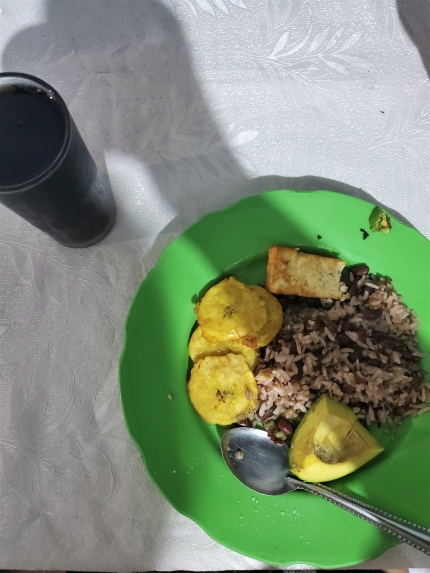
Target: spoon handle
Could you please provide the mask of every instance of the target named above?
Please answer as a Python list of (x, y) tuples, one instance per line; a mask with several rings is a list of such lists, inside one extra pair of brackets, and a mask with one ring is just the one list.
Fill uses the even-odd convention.
[(303, 482), (291, 476), (287, 476), (288, 482), (295, 487), (310, 492), (323, 498), (374, 525), (380, 529), (393, 535), (405, 542), (429, 555), (430, 555), (430, 533), (426, 528), (412, 523), (406, 520), (396, 517), (360, 501), (338, 492), (320, 483), (309, 483)]

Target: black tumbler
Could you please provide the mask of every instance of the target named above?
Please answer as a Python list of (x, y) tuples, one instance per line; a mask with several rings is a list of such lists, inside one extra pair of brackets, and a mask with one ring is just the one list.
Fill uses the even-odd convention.
[(32, 224), (62, 244), (71, 247), (87, 247), (102, 240), (112, 228), (115, 220), (115, 203), (109, 186), (101, 177), (91, 156), (77, 129), (61, 96), (45, 82), (28, 74), (18, 73), (0, 73), (0, 202)]

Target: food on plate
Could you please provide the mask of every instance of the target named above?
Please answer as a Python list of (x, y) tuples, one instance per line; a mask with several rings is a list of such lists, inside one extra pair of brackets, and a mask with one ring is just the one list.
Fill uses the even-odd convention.
[(258, 392), (255, 378), (244, 356), (240, 354), (229, 353), (223, 356), (208, 356), (198, 361), (193, 367), (188, 385), (190, 399), (197, 413), (208, 423), (225, 426), (237, 422), (255, 410), (258, 402)]
[(231, 277), (220, 282), (210, 289), (196, 307), (197, 318), (199, 325), (190, 338), (188, 349), (190, 357), (195, 363), (191, 373), (188, 388), (191, 401), (198, 414), (208, 422), (224, 425), (240, 422), (254, 411), (258, 402), (258, 392), (253, 370), (260, 359), (255, 348), (269, 343), (277, 334), (282, 326), (283, 318), (282, 307), (276, 298), (261, 286), (247, 286)]
[(258, 295), (233, 277), (228, 277), (210, 288), (195, 308), (198, 322), (202, 330), (203, 337), (210, 342), (232, 340), (238, 340), (250, 333), (259, 331), (267, 322), (267, 313), (264, 303)]
[[(362, 430), (356, 419), (367, 425), (373, 422), (394, 426), (406, 416), (418, 414), (430, 409), (430, 390), (420, 363), (422, 355), (418, 348), (418, 322), (416, 314), (404, 304), (389, 278), (371, 274), (368, 265), (360, 264), (344, 269), (344, 261), (300, 253), (296, 250), (271, 246), (267, 271), (267, 287), (282, 292), (307, 293), (303, 296), (281, 294), (276, 297), (259, 285), (247, 286), (230, 276), (210, 289), (196, 307), (199, 326), (190, 338), (189, 353), (195, 363), (189, 383), (190, 398), (197, 412), (207, 421), (220, 424), (263, 425), (272, 440), (281, 444), (291, 436), (303, 416), (321, 395), (327, 397), (318, 404), (339, 413), (338, 417), (351, 422), (351, 441), (342, 442), (342, 455), (348, 457), (335, 460), (336, 451), (321, 447), (314, 453), (320, 462), (318, 481), (340, 477), (371, 458), (378, 448)], [(311, 455), (302, 440), (296, 452)], [(299, 476), (310, 481), (310, 472), (304, 477), (302, 463)], [(330, 404), (332, 398), (339, 406), (338, 410)], [(333, 436), (346, 425), (344, 420)], [(321, 463), (332, 466), (330, 471)]]
[(365, 229), (361, 228), (360, 227), (360, 231), (362, 234), (362, 239), (365, 240), (369, 237), (369, 234)]
[(416, 314), (404, 304), (389, 278), (372, 275), (367, 265), (359, 264), (345, 270), (340, 288), (345, 292), (345, 300), (341, 301), (286, 297), (279, 297), (284, 310), (284, 323), (279, 333), (271, 343), (261, 351), (261, 360), (254, 372), (259, 390), (259, 404), (254, 414), (249, 417), (249, 424), (263, 423), (275, 441), (277, 429), (277, 420), (281, 417), (296, 423), (320, 395), (326, 393), (335, 400), (349, 406), (360, 421), (367, 425), (373, 422), (390, 427), (395, 426), (406, 416), (415, 416), (430, 409), (430, 387), (425, 380), (425, 374), (420, 363), (423, 354), (419, 351), (417, 335), (419, 324)]
[(311, 407), (304, 416), (294, 434), (291, 444), (289, 458), (291, 471), (301, 479), (310, 482), (322, 482), (337, 479), (351, 473), (378, 455), (383, 449), (375, 439), (360, 423), (351, 409), (347, 406), (335, 401), (324, 394)]
[(388, 233), (392, 227), (390, 218), (385, 211), (378, 207), (375, 207), (372, 211), (369, 220), (370, 227), (373, 232), (377, 232)]
[[(190, 339), (188, 347), (189, 355), (194, 362), (197, 362), (201, 359), (207, 356), (221, 355), (225, 355), (229, 353), (238, 354), (242, 354), (252, 370), (256, 366), (259, 360), (258, 354), (256, 350), (238, 341), (231, 340), (229, 341), (221, 341), (209, 342), (203, 337), (200, 325), (193, 333)], [(282, 309), (281, 307), (281, 324), (282, 322)]]
[(269, 249), (267, 269), (266, 287), (271, 293), (283, 295), (297, 295), (303, 297), (313, 297), (340, 300), (343, 296), (340, 286), (340, 277), (345, 264), (343, 260), (299, 252), (298, 248), (289, 248), (273, 246)]
[(265, 324), (259, 331), (251, 333), (242, 339), (242, 342), (252, 347), (258, 347), (265, 346), (278, 334), (283, 322), (283, 310), (281, 305), (275, 296), (270, 293), (263, 287), (256, 285), (252, 285), (247, 287), (258, 296), (263, 303), (267, 313), (267, 321)]

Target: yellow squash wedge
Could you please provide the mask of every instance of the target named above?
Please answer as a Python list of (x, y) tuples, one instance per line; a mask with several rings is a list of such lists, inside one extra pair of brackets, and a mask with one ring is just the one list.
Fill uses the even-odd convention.
[(373, 436), (360, 424), (351, 408), (335, 401), (325, 394), (314, 403), (305, 415), (294, 434), (290, 449), (290, 466), (292, 473), (304, 481), (311, 482), (323, 482), (337, 479), (351, 473), (378, 455), (383, 449)]

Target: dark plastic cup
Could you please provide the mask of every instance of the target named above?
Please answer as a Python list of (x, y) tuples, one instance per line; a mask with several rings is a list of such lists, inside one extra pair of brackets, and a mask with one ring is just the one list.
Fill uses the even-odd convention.
[(54, 89), (45, 82), (28, 74), (18, 73), (0, 73), (0, 202), (32, 224), (62, 244), (71, 247), (87, 247), (101, 241), (112, 229), (115, 219), (115, 203), (108, 183), (103, 180), (62, 98)]

